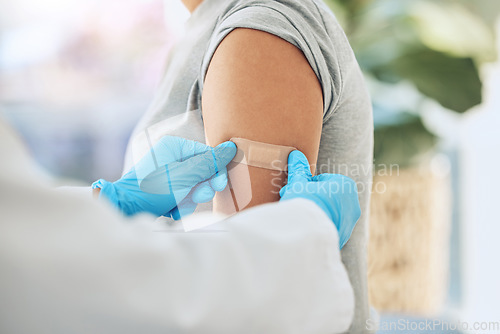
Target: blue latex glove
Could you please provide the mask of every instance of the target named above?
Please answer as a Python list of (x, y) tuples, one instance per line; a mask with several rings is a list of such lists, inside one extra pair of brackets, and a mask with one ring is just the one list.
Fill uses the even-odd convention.
[(303, 198), (311, 200), (319, 206), (328, 216), (333, 222), (338, 230), (339, 238), (339, 245), (341, 249), (349, 239), (361, 213), (356, 183), (351, 178), (338, 174), (321, 174), (313, 177), (311, 173), (308, 161), (302, 152), (295, 150), (290, 153), (288, 160), (288, 180), (287, 185), (280, 190), (281, 201), (296, 198)]
[(101, 179), (93, 183), (92, 188), (101, 188), (99, 197), (105, 197), (110, 201), (126, 215), (131, 215), (141, 212), (148, 212), (158, 216), (163, 215), (178, 219), (190, 214), (194, 211), (198, 203), (203, 203), (212, 200), (216, 191), (221, 191), (227, 186), (227, 174), (226, 165), (232, 160), (236, 153), (236, 145), (229, 141), (221, 144), (214, 148), (201, 143), (178, 137), (165, 136), (129, 171), (121, 179), (112, 183)]

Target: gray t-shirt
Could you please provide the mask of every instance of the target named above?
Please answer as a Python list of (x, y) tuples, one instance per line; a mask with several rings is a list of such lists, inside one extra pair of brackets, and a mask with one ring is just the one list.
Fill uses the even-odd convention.
[(172, 49), (167, 60), (165, 73), (154, 101), (138, 125), (128, 147), (125, 165), (125, 171), (133, 165), (135, 157), (141, 157), (153, 142), (165, 135), (175, 135), (205, 143), (205, 138), (201, 108), (203, 81), (211, 59), (219, 43), (235, 28), (249, 28), (261, 30), (275, 35), (298, 47), (304, 54), (321, 83), (324, 97), (324, 116), (317, 168), (316, 173), (341, 173), (354, 179), (358, 185), (362, 215), (349, 241), (342, 250), (342, 259), (348, 272), (356, 296), (356, 310), (350, 333), (365, 333), (369, 311), (367, 291), (366, 247), (368, 235), (369, 202), (372, 177), (373, 126), (371, 102), (360, 70), (352, 50), (342, 29), (329, 8), (320, 0), (204, 0), (192, 14), (185, 26), (185, 35)]

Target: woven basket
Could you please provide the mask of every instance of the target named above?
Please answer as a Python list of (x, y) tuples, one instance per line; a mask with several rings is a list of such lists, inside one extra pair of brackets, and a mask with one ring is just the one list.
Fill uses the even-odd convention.
[(449, 240), (451, 211), (451, 193), (448, 173), (443, 173), (442, 169), (431, 168), (430, 163), (423, 167), (401, 170), (395, 175), (375, 175), (371, 207), (370, 235), (368, 249), (368, 279), (370, 303), (379, 311), (394, 312), (401, 312), (424, 315), (437, 314), (442, 308), (447, 292)]

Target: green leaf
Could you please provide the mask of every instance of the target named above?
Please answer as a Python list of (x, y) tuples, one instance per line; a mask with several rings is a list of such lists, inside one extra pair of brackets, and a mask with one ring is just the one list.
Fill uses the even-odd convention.
[(458, 3), (448, 3), (425, 0), (413, 1), (409, 14), (412, 18), (416, 29), (423, 44), (434, 50), (442, 52), (459, 57), (470, 57), (480, 62), (493, 61), (496, 59), (495, 41), (493, 30), (478, 16), (464, 6)]
[(471, 58), (459, 58), (450, 56), (443, 53), (427, 49), (420, 49), (403, 55), (391, 62), (373, 69), (372, 70), (377, 77), (382, 80), (393, 82), (398, 78), (407, 79), (414, 83), (420, 92), (425, 95), (436, 100), (444, 107), (459, 112), (464, 112), (482, 102), (482, 83), (476, 66), (474, 62)]
[(419, 116), (411, 114), (407, 114), (406, 121), (403, 123), (387, 126), (379, 127), (375, 128), (374, 145), (374, 157), (376, 166), (388, 166), (392, 164), (396, 164), (403, 168), (411, 166), (419, 163), (435, 148), (437, 141), (437, 137), (427, 130)]

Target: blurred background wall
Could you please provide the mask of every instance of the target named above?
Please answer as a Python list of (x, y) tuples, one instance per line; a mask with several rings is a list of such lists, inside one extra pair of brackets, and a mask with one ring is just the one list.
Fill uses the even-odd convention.
[[(386, 323), (404, 317), (411, 319), (438, 318), (453, 321), (486, 321), (498, 323), (499, 329), (481, 332), (500, 332), (500, 269), (496, 258), (500, 253), (500, 220), (498, 212), (500, 181), (497, 170), (500, 162), (500, 64), (498, 60), (500, 0), (325, 0), (335, 13), (350, 40), (371, 91), (375, 120), (375, 185), (381, 185), (373, 194), (371, 235), (369, 253), (370, 299)], [(38, 162), (51, 173), (87, 184), (99, 178), (116, 179), (120, 175), (128, 137), (137, 121), (146, 110), (162, 73), (163, 62), (170, 47), (182, 33), (182, 23), (188, 15), (178, 0), (137, 0), (18, 0), (14, 1), (0, 0), (0, 114), (19, 130)], [(397, 173), (386, 176), (380, 166), (398, 165)]]
[(2, 1), (0, 9), (0, 108), (3, 115), (22, 132), (37, 160), (55, 175), (69, 177), (89, 182), (101, 177), (115, 179), (120, 175), (123, 156), (129, 134), (138, 119), (146, 110), (162, 71), (163, 62), (168, 49), (174, 40), (175, 30), (165, 23), (162, 1), (109, 0), (105, 1), (45, 0)]

